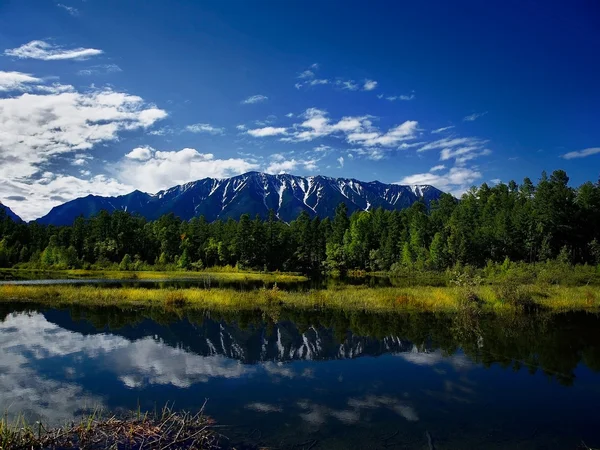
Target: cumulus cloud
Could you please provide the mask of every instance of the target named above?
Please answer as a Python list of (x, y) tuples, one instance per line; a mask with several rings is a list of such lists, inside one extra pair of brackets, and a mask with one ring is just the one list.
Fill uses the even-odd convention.
[(476, 120), (481, 117), (485, 116), (488, 112), (486, 111), (484, 112), (478, 113), (474, 113), (463, 118), (463, 121), (471, 122)]
[(364, 81), (363, 89), (366, 91), (370, 91), (376, 89), (378, 82), (373, 80), (368, 79)]
[(466, 191), (478, 180), (482, 178), (482, 174), (475, 168), (461, 167), (452, 167), (445, 173), (440, 170), (435, 173), (430, 172), (411, 175), (405, 177), (396, 183), (404, 185), (432, 185), (444, 191), (450, 192), (458, 196), (462, 195)]
[(17, 72), (12, 72), (0, 71), (0, 92), (7, 91), (17, 91), (28, 90), (30, 85), (37, 83), (41, 83), (42, 80), (33, 76), (29, 74)]
[(319, 159), (287, 159), (284, 155), (275, 153), (270, 156), (271, 161), (265, 169), (265, 172), (273, 174), (280, 174), (287, 173), (301, 169), (313, 171), (318, 169), (317, 163)]
[(254, 95), (249, 97), (242, 101), (242, 104), (254, 104), (264, 102), (269, 99), (267, 98), (269, 97), (262, 95)]
[(339, 156), (341, 157), (337, 158), (337, 161), (339, 165), (339, 168), (343, 168), (344, 166), (344, 160), (343, 156)]
[(0, 99), (0, 178), (15, 178), (15, 173), (20, 179), (30, 177), (40, 170), (40, 166), (56, 155), (89, 150), (98, 144), (117, 140), (120, 132), (149, 127), (167, 115), (165, 111), (154, 106), (145, 104), (142, 98), (106, 88), (82, 92), (71, 89), (43, 94), (37, 93), (33, 94), (25, 93), (20, 96)]
[[(28, 201), (13, 205), (17, 214), (26, 219), (31, 219), (47, 213), (49, 209), (59, 203), (58, 199), (69, 200), (88, 193), (103, 195), (112, 195), (123, 192), (124, 186), (115, 180), (100, 175), (90, 180), (85, 180), (59, 173), (44, 172), (51, 163), (72, 153), (78, 155), (75, 160), (85, 158), (87, 153), (99, 145), (118, 140), (121, 133), (148, 128), (167, 115), (165, 111), (147, 103), (137, 96), (115, 91), (109, 88), (97, 88), (80, 92), (67, 85), (41, 85), (32, 86), (32, 91), (0, 99), (0, 192), (3, 196), (22, 195), (27, 197)], [(2, 79), (20, 83), (30, 81), (26, 78), (4, 75)], [(37, 78), (30, 83), (38, 82)]]
[(6, 50), (3, 54), (21, 59), (36, 59), (48, 61), (55, 60), (84, 60), (94, 56), (100, 55), (104, 52), (99, 49), (81, 47), (72, 49), (67, 49), (39, 40), (35, 40), (16, 48)]
[(288, 137), (283, 138), (284, 141), (299, 142), (311, 141), (315, 139), (331, 135), (343, 135), (347, 142), (356, 145), (371, 147), (379, 146), (384, 147), (400, 147), (404, 141), (414, 139), (418, 130), (418, 121), (407, 121), (384, 132), (373, 126), (370, 116), (344, 117), (335, 123), (331, 121), (326, 111), (315, 108), (309, 108), (303, 115), (305, 120), (301, 123), (294, 125), (295, 131)]
[(562, 155), (562, 158), (567, 159), (583, 158), (594, 155), (599, 154), (600, 154), (600, 147), (597, 147), (593, 148), (589, 148), (577, 151), (573, 151)]
[(147, 145), (142, 147), (135, 148), (130, 152), (125, 155), (125, 157), (132, 160), (141, 161), (146, 161), (152, 157), (153, 149)]
[(222, 178), (236, 175), (258, 169), (258, 164), (240, 158), (218, 159), (211, 153), (201, 153), (192, 148), (187, 148), (177, 151), (161, 151), (146, 147), (150, 155), (145, 152), (136, 152), (136, 156), (140, 156), (145, 159), (132, 158), (127, 155), (117, 167), (118, 177), (121, 181), (144, 191), (153, 193), (173, 186), (208, 177)]
[(187, 131), (194, 133), (202, 133), (215, 135), (224, 134), (225, 130), (222, 128), (215, 127), (209, 124), (205, 123), (198, 123), (196, 124), (188, 125), (186, 128)]
[[(133, 187), (101, 174), (87, 179), (80, 178), (70, 175), (55, 174), (50, 172), (46, 172), (36, 181), (21, 181), (14, 178), (3, 179), (0, 176), (0, 198), (9, 198), (16, 195), (24, 197), (28, 200), (15, 203), (9, 201), (5, 203), (24, 220), (32, 220), (48, 213), (51, 208), (68, 201), (91, 194), (95, 195), (110, 196), (121, 195), (132, 191)], [(81, 170), (80, 175), (85, 176), (92, 175), (88, 170)]]
[(275, 127), (270, 126), (262, 128), (247, 130), (248, 134), (254, 137), (266, 137), (286, 134), (286, 128), (280, 127)]
[(444, 165), (436, 165), (430, 169), (430, 172), (434, 172), (443, 170), (447, 167)]

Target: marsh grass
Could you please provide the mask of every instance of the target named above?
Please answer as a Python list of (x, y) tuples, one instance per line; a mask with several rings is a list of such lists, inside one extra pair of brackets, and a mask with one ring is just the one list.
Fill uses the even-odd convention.
[(202, 410), (198, 413), (175, 412), (166, 407), (157, 413), (149, 413), (133, 412), (123, 417), (111, 416), (103, 416), (101, 411), (95, 411), (79, 420), (61, 427), (48, 428), (40, 422), (28, 423), (22, 415), (10, 422), (6, 416), (0, 419), (0, 449), (7, 450), (66, 449), (82, 450), (109, 449), (149, 449), (164, 450), (172, 448), (218, 449), (223, 447), (219, 444), (220, 436), (214, 430), (214, 422), (203, 414)]
[(246, 291), (219, 288), (151, 289), (140, 287), (108, 288), (100, 286), (46, 285), (1, 285), (0, 290), (0, 302), (28, 302), (51, 305), (126, 306), (160, 306), (175, 309), (180, 308), (205, 309), (229, 311), (258, 309), (269, 310), (279, 307), (291, 307), (308, 309), (333, 308), (351, 311), (363, 310), (372, 311), (410, 311), (451, 312), (474, 306), (485, 311), (498, 312), (520, 311), (526, 307), (535, 307), (558, 311), (577, 310), (600, 310), (600, 289), (588, 286), (572, 287), (530, 285), (497, 287), (498, 286), (444, 287), (371, 288), (364, 286), (342, 286), (331, 289), (296, 292), (282, 290), (275, 286), (271, 289), (264, 288)]
[(283, 282), (290, 283), (308, 281), (307, 277), (296, 273), (243, 271), (232, 268), (212, 268), (201, 271), (135, 271), (101, 270), (85, 270), (81, 269), (63, 270), (32, 270), (10, 269), (0, 269), (0, 279), (37, 279), (41, 278), (60, 279), (98, 279), (131, 280), (157, 280), (180, 279), (206, 279), (230, 281), (249, 281), (258, 280), (268, 283)]

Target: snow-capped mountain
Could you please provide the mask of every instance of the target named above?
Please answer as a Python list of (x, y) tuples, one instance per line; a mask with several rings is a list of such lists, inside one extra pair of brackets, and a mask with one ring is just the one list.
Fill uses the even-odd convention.
[(44, 224), (69, 225), (80, 215), (88, 217), (104, 209), (108, 211), (123, 210), (139, 214), (151, 220), (171, 212), (185, 220), (202, 215), (209, 221), (232, 218), (237, 219), (244, 213), (248, 213), (253, 217), (257, 214), (266, 219), (271, 208), (281, 220), (288, 222), (294, 219), (303, 211), (307, 211), (311, 216), (332, 217), (337, 206), (342, 202), (346, 204), (350, 213), (359, 210), (368, 210), (380, 207), (390, 210), (403, 209), (422, 198), (427, 205), (441, 196), (441, 191), (430, 185), (406, 186), (376, 182), (364, 182), (353, 179), (333, 178), (321, 176), (303, 177), (284, 174), (276, 175), (254, 172), (224, 179), (207, 178), (168, 189), (153, 195), (135, 191), (126, 195), (114, 197), (89, 196), (71, 201), (56, 207), (38, 221)]
[(16, 222), (22, 222), (22, 219), (17, 215), (8, 207), (0, 203), (0, 211), (2, 211), (10, 218)]

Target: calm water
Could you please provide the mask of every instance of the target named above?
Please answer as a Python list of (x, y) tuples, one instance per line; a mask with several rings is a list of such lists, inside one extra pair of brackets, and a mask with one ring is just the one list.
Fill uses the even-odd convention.
[[(8, 284), (13, 285), (59, 285), (63, 284), (80, 285), (94, 285), (117, 288), (124, 287), (139, 287), (160, 289), (169, 287), (180, 288), (222, 288), (233, 289), (242, 291), (273, 287), (275, 282), (269, 282), (258, 279), (228, 279), (224, 276), (209, 274), (186, 278), (142, 279), (113, 279), (101, 278), (97, 279), (83, 278), (64, 278), (64, 273), (54, 272), (4, 271), (0, 269), (0, 285)], [(412, 278), (405, 278), (382, 276), (365, 276), (361, 277), (327, 278), (313, 278), (303, 281), (277, 282), (279, 288), (291, 291), (305, 291), (311, 289), (325, 289), (337, 286), (358, 285), (373, 287), (399, 287), (414, 286), (417, 282)], [(440, 280), (427, 279), (427, 285), (436, 285)]]
[(208, 398), (206, 411), (221, 424), (232, 426), (222, 431), (234, 440), (275, 447), (329, 449), (385, 448), (446, 449), (516, 448), (529, 449), (576, 449), (584, 440), (590, 447), (600, 447), (600, 319), (593, 315), (577, 314), (501, 319), (422, 314), (402, 315), (345, 314), (330, 312), (300, 312), (281, 310), (222, 316), (208, 312), (123, 311), (116, 309), (50, 309), (0, 304), (0, 408), (60, 423), (96, 405), (111, 410), (160, 407), (173, 401), (176, 408), (197, 410)]

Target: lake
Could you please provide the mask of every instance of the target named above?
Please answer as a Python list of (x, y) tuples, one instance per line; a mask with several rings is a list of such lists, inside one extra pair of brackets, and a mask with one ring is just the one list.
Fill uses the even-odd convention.
[(215, 418), (232, 441), (279, 448), (350, 449), (364, 448), (467, 449), (473, 448), (576, 449), (584, 442), (592, 448), (600, 445), (600, 317), (581, 313), (510, 317), (466, 316), (425, 313), (401, 314), (343, 313), (338, 311), (298, 311), (281, 309), (220, 315), (209, 311), (92, 309), (77, 307), (58, 309), (2, 303), (0, 307), (0, 405), (9, 415), (24, 412), (32, 421), (40, 417), (57, 425), (96, 407), (115, 412), (134, 409), (152, 410), (171, 403), (176, 409), (197, 410), (206, 402), (205, 412)]

